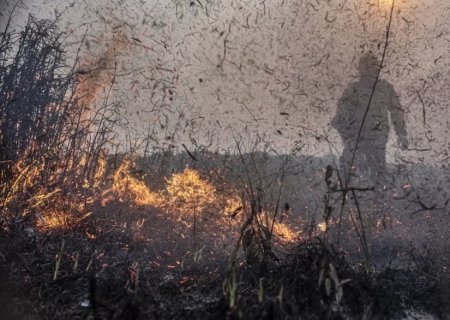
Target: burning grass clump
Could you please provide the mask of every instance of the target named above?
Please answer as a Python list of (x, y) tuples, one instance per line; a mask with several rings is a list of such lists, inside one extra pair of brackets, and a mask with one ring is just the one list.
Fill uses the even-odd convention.
[(297, 240), (300, 234), (300, 232), (295, 232), (288, 224), (281, 222), (276, 222), (275, 220), (274, 229), (274, 234), (283, 242), (291, 242), (291, 243)]
[(171, 178), (167, 180), (167, 195), (168, 205), (172, 214), (178, 218), (182, 218), (187, 216), (191, 216), (196, 213), (200, 215), (209, 208), (210, 209), (217, 201), (216, 188), (208, 181), (202, 178), (198, 172), (187, 167), (181, 174), (174, 174)]
[(228, 187), (220, 186), (228, 190), (227, 195), (223, 192), (218, 192), (213, 183), (202, 177), (198, 171), (188, 168), (185, 169), (182, 173), (174, 174), (166, 178), (163, 186), (160, 185), (158, 191), (151, 191), (151, 189), (146, 182), (138, 177), (133, 173), (136, 169), (136, 164), (127, 156), (122, 162), (118, 169), (112, 175), (112, 186), (102, 192), (102, 206), (106, 206), (108, 202), (116, 199), (121, 202), (143, 206), (151, 206), (170, 213), (172, 218), (176, 220), (184, 220), (196, 214), (200, 218), (211, 215), (216, 212), (222, 212), (224, 216), (231, 216), (235, 210), (241, 206), (242, 201), (236, 194), (236, 192), (230, 192)]
[(55, 23), (47, 20), (37, 20), (31, 15), (24, 32), (18, 34), (5, 30), (0, 57), (2, 65), (0, 69), (0, 118), (7, 120), (0, 122), (0, 217), (4, 230), (11, 230), (27, 224), (45, 229), (69, 229), (74, 227), (87, 215), (86, 206), (93, 201), (102, 186), (107, 167), (107, 147), (110, 136), (110, 126), (116, 119), (109, 106), (101, 106), (92, 117), (87, 117), (90, 107), (81, 103), (83, 94), (79, 90), (79, 84), (76, 67), (68, 68), (65, 61), (66, 54), (63, 45), (63, 35), (58, 31)]
[(102, 192), (102, 206), (106, 206), (107, 202), (117, 198), (121, 202), (126, 202), (133, 203), (137, 205), (145, 206), (148, 205), (157, 207), (160, 206), (163, 199), (159, 193), (152, 192), (144, 182), (133, 176), (131, 171), (134, 166), (130, 158), (126, 158), (115, 172), (113, 178), (113, 182), (112, 187)]
[(171, 212), (173, 218), (177, 220), (184, 219), (195, 215), (201, 218), (206, 218), (212, 216), (219, 218), (229, 216), (235, 216), (242, 211), (242, 199), (239, 198), (236, 191), (230, 187), (223, 184), (220, 185), (220, 192), (215, 186), (213, 182), (203, 177), (198, 171), (188, 168), (181, 173), (175, 174), (166, 180), (167, 185), (164, 194), (166, 198), (166, 210)]

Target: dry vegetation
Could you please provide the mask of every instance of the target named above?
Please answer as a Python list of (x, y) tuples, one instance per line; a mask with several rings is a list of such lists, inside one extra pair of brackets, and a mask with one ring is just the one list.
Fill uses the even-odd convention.
[[(167, 158), (177, 157), (166, 150), (145, 159), (134, 154), (109, 154), (115, 149), (113, 128), (123, 120), (114, 112), (115, 104), (101, 103), (94, 113), (90, 108), (94, 99), (86, 96), (86, 79), (80, 79), (78, 64), (68, 69), (64, 63), (64, 46), (53, 22), (30, 19), (23, 34), (4, 32), (0, 45), (1, 68), (0, 73), (0, 198), (2, 281), (12, 280), (0, 294), (7, 315), (12, 319), (30, 318), (41, 319), (275, 319), (305, 318), (312, 319), (384, 319), (398, 316), (408, 308), (422, 309), (442, 316), (437, 269), (431, 256), (411, 255), (410, 264), (401, 270), (390, 268), (379, 270), (371, 269), (365, 223), (358, 206), (350, 211), (352, 224), (341, 226), (340, 217), (332, 214), (331, 206), (339, 207), (330, 194), (336, 194), (336, 174), (329, 165), (320, 181), (324, 188), (323, 217), (310, 223), (295, 217), (289, 204), (282, 201), (286, 160), (282, 157), (282, 165), (275, 175), (264, 175), (264, 168), (259, 166), (257, 152), (241, 153), (242, 142), (235, 141), (240, 154), (218, 166), (202, 165), (210, 161), (211, 153), (183, 153), (188, 165), (168, 174), (160, 170)], [(330, 245), (329, 233), (346, 228), (355, 234), (353, 246), (364, 252), (356, 264), (351, 261), (344, 247)], [(343, 197), (353, 193), (347, 190)], [(15, 299), (6, 301), (11, 294)]]

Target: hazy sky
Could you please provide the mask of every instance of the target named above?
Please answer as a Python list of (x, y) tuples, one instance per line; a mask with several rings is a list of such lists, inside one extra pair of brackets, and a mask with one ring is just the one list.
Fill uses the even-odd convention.
[[(189, 2), (184, 0), (104, 0), (62, 1), (54, 0), (24, 0), (14, 19), (14, 25), (22, 26), (30, 12), (41, 18), (53, 18), (67, 7), (59, 22), (61, 30), (72, 34), (67, 40), (69, 51), (75, 53), (85, 35), (80, 58), (81, 68), (88, 69), (102, 66), (110, 69), (95, 74), (86, 84), (92, 95), (101, 100), (103, 89), (110, 85), (115, 60), (117, 65), (112, 101), (119, 103), (121, 112), (130, 122), (127, 134), (138, 138), (150, 131), (161, 145), (169, 142), (165, 138), (172, 135), (177, 146), (182, 142), (191, 147), (212, 143), (211, 149), (225, 149), (234, 144), (233, 135), (247, 142), (248, 149), (258, 135), (268, 146), (282, 152), (302, 145), (304, 154), (321, 155), (329, 153), (328, 144), (313, 137), (328, 136), (339, 152), (342, 148), (339, 136), (329, 123), (335, 113), (337, 103), (346, 87), (358, 77), (357, 65), (360, 55), (370, 50), (380, 57), (383, 51), (391, 0), (202, 0)], [(393, 85), (404, 109), (410, 149), (421, 149), (404, 151), (398, 150), (392, 126), (388, 146), (388, 162), (394, 162), (401, 158), (414, 162), (449, 163), (450, 91), (450, 2), (446, 0), (396, 0), (390, 39), (382, 77)], [(3, 4), (2, 26), (9, 9)]]

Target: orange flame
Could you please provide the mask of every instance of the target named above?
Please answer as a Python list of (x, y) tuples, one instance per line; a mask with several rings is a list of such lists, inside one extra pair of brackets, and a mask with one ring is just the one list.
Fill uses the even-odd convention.
[[(130, 171), (131, 164), (131, 160), (125, 159), (115, 173), (114, 178), (113, 186), (102, 193), (103, 198), (102, 205), (104, 206), (111, 200), (117, 197), (121, 202), (130, 201), (138, 205), (149, 205), (156, 206), (160, 203), (161, 197), (159, 194), (150, 191), (144, 182), (140, 181), (134, 177), (132, 175)], [(105, 198), (108, 193), (110, 195)]]

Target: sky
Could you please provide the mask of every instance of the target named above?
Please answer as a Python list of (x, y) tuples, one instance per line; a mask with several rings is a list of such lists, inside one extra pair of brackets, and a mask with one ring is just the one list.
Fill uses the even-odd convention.
[[(362, 54), (371, 51), (380, 59), (385, 47), (386, 33), (392, 1), (388, 0), (210, 0), (189, 1), (179, 0), (87, 0), (77, 1), (55, 0), (22, 0), (13, 18), (13, 28), (19, 30), (25, 23), (30, 12), (38, 18), (53, 18), (60, 13), (58, 25), (68, 36), (66, 42), (72, 60), (80, 47), (79, 63), (82, 70), (98, 69), (89, 78), (81, 79), (92, 98), (89, 103), (101, 103), (111, 86), (110, 102), (114, 103), (122, 116), (127, 119), (128, 125), (120, 129), (120, 139), (139, 141), (150, 134), (155, 148), (164, 148), (171, 144), (183, 151), (181, 143), (191, 149), (206, 147), (214, 151), (235, 150), (236, 140), (241, 141), (246, 152), (255, 147), (271, 152), (288, 153), (296, 150), (305, 155), (322, 156), (330, 153), (330, 149), (339, 154), (343, 148), (342, 140), (330, 123), (336, 112), (338, 101), (349, 84), (358, 80), (358, 61)], [(437, 165), (450, 164), (449, 115), (450, 85), (450, 3), (446, 0), (396, 0), (381, 78), (392, 84), (404, 110), (409, 151), (398, 148), (396, 135), (391, 125), (387, 147), (387, 162), (394, 163), (405, 161)], [(13, 2), (3, 0), (1, 23), (2, 31)]]

